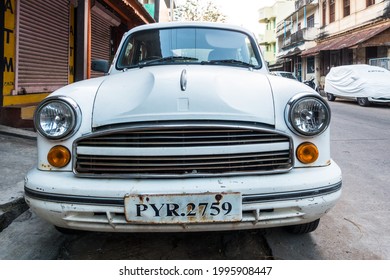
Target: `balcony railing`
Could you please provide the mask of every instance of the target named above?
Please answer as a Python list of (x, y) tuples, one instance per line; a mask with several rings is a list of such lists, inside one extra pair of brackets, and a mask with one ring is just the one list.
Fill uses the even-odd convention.
[(298, 43), (304, 40), (304, 31), (302, 30), (298, 30), (298, 31), (292, 34), (291, 35), (291, 44)]
[(291, 30), (292, 30), (293, 26), (291, 22), (289, 21), (282, 21), (278, 23), (276, 30), (276, 35), (279, 36), (282, 34), (284, 34), (285, 30), (287, 32)]
[(287, 46), (298, 44), (305, 41), (312, 41), (316, 39), (319, 33), (319, 29), (317, 28), (306, 28), (299, 30), (283, 39), (283, 47), (289, 47)]

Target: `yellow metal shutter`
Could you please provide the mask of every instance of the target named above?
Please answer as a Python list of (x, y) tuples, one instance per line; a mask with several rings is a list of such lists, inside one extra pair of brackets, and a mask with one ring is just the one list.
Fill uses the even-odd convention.
[[(110, 60), (110, 50), (111, 30), (111, 26), (110, 22), (105, 19), (92, 9), (91, 18), (91, 59), (99, 59)], [(105, 74), (99, 72), (91, 71), (91, 78), (101, 76)]]
[(52, 92), (68, 83), (68, 54), (69, 20), (69, 1), (20, 0), (19, 12), (18, 35), (18, 66), (17, 81), (19, 94), (28, 93)]

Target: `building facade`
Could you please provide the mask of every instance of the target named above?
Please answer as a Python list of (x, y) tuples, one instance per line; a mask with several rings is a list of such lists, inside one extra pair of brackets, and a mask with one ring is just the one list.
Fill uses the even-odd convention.
[(386, 0), (320, 0), (318, 6), (320, 21), (319, 35), (316, 40), (316, 46), (308, 49), (302, 52), (302, 57), (308, 59), (315, 59), (316, 77), (323, 87), (325, 76), (333, 66), (356, 64), (369, 64), (371, 60), (382, 59), (386, 59), (390, 57), (390, 1)]
[(277, 60), (276, 55), (280, 47), (277, 39), (276, 38), (276, 29), (277, 23), (283, 20), (286, 16), (294, 11), (294, 0), (276, 0), (273, 6), (263, 8), (259, 9), (259, 23), (264, 24), (265, 26), (265, 32), (262, 41), (260, 45), (263, 51), (264, 56), (266, 60), (269, 64), (269, 69), (276, 69), (280, 67)]
[(310, 78), (315, 73), (314, 58), (305, 59), (301, 57), (302, 52), (316, 45), (315, 40), (319, 33), (319, 21), (318, 0), (301, 0), (299, 1), (295, 1), (294, 11), (277, 24), (277, 30), (276, 35), (280, 47), (277, 58), (281, 66), (279, 70), (293, 72), (300, 81)]
[(279, 46), (276, 57), (276, 67), (272, 70), (280, 70), (292, 72), (302, 81), (307, 80), (313, 77), (318, 85), (323, 89), (325, 77), (333, 66), (356, 64), (375, 64), (389, 68), (390, 64), (390, 0), (296, 0), (295, 5), (295, 11), (277, 23), (276, 34), (276, 41)]
[(4, 42), (1, 46), (0, 52), (3, 56), (4, 63), (1, 64), (0, 111), (0, 124), (21, 127), (31, 127), (35, 105), (54, 90), (73, 82), (102, 75), (91, 71), (91, 60), (96, 59), (111, 60), (124, 33), (130, 28), (155, 21), (140, 2), (136, 0), (58, 0), (54, 1), (34, 0), (1, 0), (0, 13), (0, 25), (4, 35)]

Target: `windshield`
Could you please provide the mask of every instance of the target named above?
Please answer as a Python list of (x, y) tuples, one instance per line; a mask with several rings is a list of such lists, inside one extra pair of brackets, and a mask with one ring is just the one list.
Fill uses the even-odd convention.
[(261, 61), (255, 47), (255, 42), (247, 35), (240, 32), (228, 30), (207, 28), (197, 28), (189, 27), (187, 28), (180, 28), (158, 29), (142, 31), (137, 32), (129, 36), (123, 46), (116, 67), (120, 70), (135, 67), (142, 67), (152, 65), (181, 63), (192, 64), (227, 64), (235, 66), (261, 68)]

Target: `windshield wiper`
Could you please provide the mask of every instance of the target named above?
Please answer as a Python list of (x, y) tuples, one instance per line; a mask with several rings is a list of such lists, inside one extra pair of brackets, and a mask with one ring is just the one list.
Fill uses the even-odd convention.
[(139, 67), (141, 67), (153, 64), (165, 62), (171, 62), (182, 61), (180, 62), (189, 61), (198, 61), (198, 58), (183, 56), (167, 56), (169, 57), (164, 57), (156, 59), (151, 60), (143, 61), (138, 64)]
[(254, 68), (256, 68), (256, 66), (252, 64), (243, 61), (232, 59), (226, 59), (222, 60), (218, 60), (202, 61), (202, 64), (230, 64), (247, 67)]

